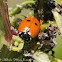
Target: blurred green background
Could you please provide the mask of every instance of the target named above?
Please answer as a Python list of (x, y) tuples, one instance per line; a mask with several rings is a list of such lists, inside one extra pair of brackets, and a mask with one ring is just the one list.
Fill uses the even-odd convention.
[[(57, 39), (57, 45), (54, 49), (55, 53), (55, 57), (61, 59), (62, 59), (62, 35), (59, 36), (58, 35), (56, 41)], [(31, 1), (29, 0), (8, 0), (8, 7), (10, 8), (16, 6), (18, 4), (20, 4), (25, 1)], [(26, 13), (27, 15), (28, 11), (31, 11), (29, 9), (25, 9), (18, 15), (16, 17), (20, 16), (20, 14), (22, 15), (26, 15), (27, 17)]]
[(55, 57), (60, 58), (58, 59), (62, 59), (62, 35), (59, 36), (58, 35), (56, 41), (57, 39), (57, 45), (54, 49), (55, 53)]
[[(22, 3), (22, 2), (29, 1), (34, 1), (32, 0), (8, 0), (8, 7), (10, 8)], [(26, 14), (31, 10), (29, 9), (23, 9), (23, 11), (19, 14), (15, 16), (18, 16), (16, 17), (20, 16), (21, 13), (21, 15), (25, 15), (28, 16)], [(14, 1), (15, 1), (15, 2), (14, 3)]]

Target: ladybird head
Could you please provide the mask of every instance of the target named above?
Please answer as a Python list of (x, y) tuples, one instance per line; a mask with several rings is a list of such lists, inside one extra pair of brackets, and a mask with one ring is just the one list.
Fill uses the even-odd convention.
[(23, 32), (19, 33), (19, 36), (23, 39), (27, 41), (30, 40), (30, 35), (26, 32)]
[(23, 39), (27, 41), (30, 40), (30, 34), (29, 30), (31, 30), (27, 27), (24, 28), (26, 29), (22, 32), (19, 32), (19, 36)]

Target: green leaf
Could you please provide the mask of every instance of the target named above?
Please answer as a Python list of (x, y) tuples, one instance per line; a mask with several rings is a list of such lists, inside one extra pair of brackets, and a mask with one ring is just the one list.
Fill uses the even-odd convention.
[(55, 1), (59, 4), (62, 4), (62, 0), (53, 0)]
[(49, 23), (45, 23), (41, 25), (40, 24), (40, 28), (41, 32), (44, 32), (45, 28), (49, 27), (49, 26), (51, 22), (53, 24), (51, 25), (56, 25), (56, 22), (54, 21), (50, 21), (50, 23)]
[(12, 59), (17, 58), (18, 59), (19, 57), (22, 61), (21, 56), (22, 58), (22, 54), (21, 53), (23, 52), (19, 52), (9, 51), (6, 45), (3, 45), (3, 46), (0, 52), (0, 59), (2, 59), (7, 58), (12, 60), (7, 61), (9, 60), (4, 61), (6, 60), (0, 60), (0, 62), (17, 62), (15, 59), (15, 61)]
[(58, 12), (54, 11), (53, 10), (53, 14), (57, 24), (59, 29), (62, 35), (62, 17)]
[(41, 52), (43, 51), (36, 51), (33, 55), (32, 57), (37, 61), (40, 62), (58, 62), (55, 58), (51, 56), (51, 58), (48, 54)]

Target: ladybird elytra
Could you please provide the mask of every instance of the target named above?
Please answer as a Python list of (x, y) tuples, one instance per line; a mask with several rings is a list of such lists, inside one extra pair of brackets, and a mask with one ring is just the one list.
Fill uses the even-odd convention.
[[(38, 20), (34, 17), (29, 17), (25, 19), (20, 23), (18, 30), (18, 31), (22, 33), (22, 32), (26, 35), (26, 34), (30, 34), (28, 35), (32, 38), (34, 38), (38, 35), (40, 28), (40, 24)], [(23, 36), (24, 36), (24, 35), (23, 34)], [(25, 37), (26, 37), (27, 36), (25, 36)]]

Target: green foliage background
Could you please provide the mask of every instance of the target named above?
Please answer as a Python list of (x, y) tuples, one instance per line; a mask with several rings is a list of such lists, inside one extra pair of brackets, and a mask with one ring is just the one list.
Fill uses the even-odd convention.
[[(56, 58), (62, 59), (62, 35), (61, 35), (57, 37), (56, 41), (57, 40), (57, 46), (54, 48), (54, 51), (55, 51), (55, 56)], [(10, 7), (14, 7), (15, 5), (19, 4), (25, 1), (27, 1), (27, 0), (15, 0), (15, 3), (14, 0), (8, 0), (8, 5), (10, 9)], [(28, 11), (31, 11), (28, 9), (28, 10), (23, 10), (21, 14), (26, 15), (28, 13)], [(17, 16), (16, 17), (20, 16), (20, 14)], [(28, 0), (29, 2), (30, 0)], [(1, 21), (1, 18), (0, 18)], [(24, 13), (24, 12), (26, 12)], [(1, 26), (1, 24), (0, 25)], [(0, 22), (1, 23), (1, 22)]]
[[(62, 59), (62, 35), (61, 35), (57, 37), (56, 41), (57, 40), (57, 46), (54, 48), (54, 51), (55, 51), (55, 56), (56, 58)], [(15, 3), (14, 0), (8, 0), (8, 5), (10, 9), (10, 7), (14, 7), (16, 5), (21, 3), (25, 1), (30, 1), (30, 0), (15, 0)], [(21, 12), (21, 14), (26, 15), (28, 13), (28, 11), (30, 11), (29, 9), (26, 10), (26, 9)], [(59, 1), (58, 0), (54, 0), (61, 4), (60, 2), (60, 0)], [(16, 17), (20, 16), (20, 14), (17, 16)], [(32, 1), (32, 0), (31, 0)], [(25, 12), (25, 13), (24, 12)]]
[(57, 45), (54, 49), (55, 53), (55, 57), (61, 59), (62, 59), (62, 35), (59, 36), (58, 35), (56, 41), (57, 39)]

